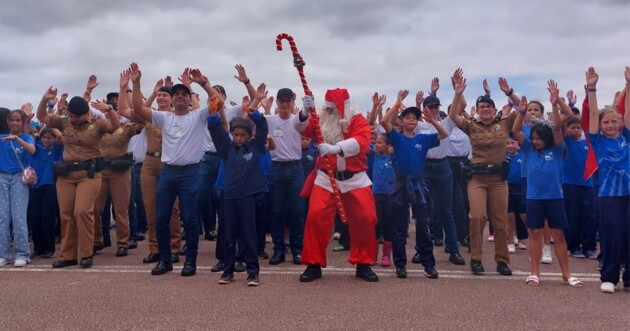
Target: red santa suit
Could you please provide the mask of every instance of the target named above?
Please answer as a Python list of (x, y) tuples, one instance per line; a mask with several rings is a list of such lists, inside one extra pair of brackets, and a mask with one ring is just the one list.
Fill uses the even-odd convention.
[[(366, 173), (371, 134), (369, 124), (363, 116), (349, 111), (349, 98), (345, 89), (337, 89), (327, 91), (325, 108), (334, 108), (341, 114), (340, 127), (343, 138), (339, 141), (324, 141), (330, 144), (335, 144), (341, 148), (341, 153), (329, 156), (340, 193), (347, 220), (350, 239), (350, 254), (348, 260), (351, 264), (371, 264), (375, 262), (378, 246), (375, 234), (375, 228), (377, 221), (370, 180)], [(337, 209), (330, 180), (326, 172), (325, 159), (320, 156), (312, 173), (308, 176), (302, 195), (308, 198), (310, 192), (309, 208), (304, 231), (304, 245), (302, 253), (302, 263), (306, 265), (315, 265), (326, 266), (326, 249), (330, 240)], [(314, 127), (312, 117), (308, 125), (300, 134), (314, 139)], [(327, 136), (326, 127), (322, 127), (322, 135)]]

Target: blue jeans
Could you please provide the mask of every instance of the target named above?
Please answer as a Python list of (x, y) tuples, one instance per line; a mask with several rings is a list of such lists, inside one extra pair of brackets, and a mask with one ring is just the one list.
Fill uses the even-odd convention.
[(202, 158), (199, 165), (198, 184), (198, 204), (199, 218), (205, 234), (211, 231), (215, 231), (216, 227), (217, 210), (218, 200), (215, 188), (215, 184), (218, 175), (220, 163), (221, 162), (220, 158), (207, 152)]
[(131, 192), (129, 210), (130, 232), (130, 240), (137, 240), (137, 233), (145, 233), (147, 229), (146, 215), (142, 196), (140, 180), (142, 165), (144, 163), (135, 163), (131, 169)]
[(179, 198), (180, 217), (184, 227), (186, 235), (186, 262), (196, 263), (198, 249), (199, 233), (199, 226), (197, 202), (198, 194), (198, 164), (192, 164), (184, 166), (174, 166), (164, 165), (161, 170), (156, 193), (156, 228), (159, 254), (161, 262), (170, 263), (171, 250), (170, 247), (170, 222), (172, 211), (176, 198)]
[(304, 201), (299, 195), (304, 182), (304, 175), (301, 160), (286, 162), (272, 162), (269, 177), (269, 185), (272, 213), (272, 236), (274, 247), (274, 252), (285, 252), (286, 248), (284, 237), (285, 221), (290, 229), (290, 244), (293, 255), (301, 254), (303, 246), (304, 218)]
[(9, 248), (10, 236), (10, 226), (12, 225), (14, 237), (15, 254), (15, 258), (29, 260), (30, 258), (30, 251), (28, 238), (27, 215), (27, 211), (29, 199), (29, 187), (21, 182), (21, 172), (14, 174), (0, 173), (0, 257), (11, 260), (12, 256)]
[(452, 198), (453, 182), (453, 178), (450, 165), (446, 159), (434, 160), (436, 159), (427, 159), (423, 169), (423, 173), (422, 177), (428, 186), (433, 207), (430, 215), (431, 225), (431, 233), (434, 238), (441, 238), (445, 235), (446, 253), (459, 253), (457, 238), (457, 232), (452, 210), (453, 203)]
[(458, 240), (461, 241), (469, 237), (469, 225), (468, 214), (470, 209), (468, 203), (468, 197), (467, 192), (468, 180), (467, 176), (463, 173), (462, 167), (462, 163), (467, 164), (469, 163), (467, 155), (463, 157), (446, 157), (450, 164), (453, 181), (452, 201), (453, 207), (453, 216), (455, 220)]

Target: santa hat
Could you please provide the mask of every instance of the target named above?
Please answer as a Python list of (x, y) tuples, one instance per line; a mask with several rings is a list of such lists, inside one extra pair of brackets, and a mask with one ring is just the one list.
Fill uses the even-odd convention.
[(342, 119), (346, 117), (344, 116), (345, 108), (350, 106), (350, 101), (349, 94), (347, 89), (341, 88), (337, 88), (335, 89), (331, 89), (326, 91), (325, 98), (325, 107), (332, 108), (336, 108), (340, 113)]

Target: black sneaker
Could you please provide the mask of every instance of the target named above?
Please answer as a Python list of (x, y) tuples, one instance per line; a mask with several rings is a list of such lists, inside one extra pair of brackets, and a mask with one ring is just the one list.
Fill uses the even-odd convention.
[(302, 263), (302, 259), (301, 254), (297, 254), (293, 255), (293, 264), (297, 265), (301, 265)]
[(436, 238), (434, 241), (434, 246), (444, 246), (444, 242), (443, 239), (439, 238)]
[(215, 231), (209, 231), (205, 233), (204, 238), (205, 240), (210, 241), (215, 241), (217, 239), (217, 235)]
[(510, 276), (512, 275), (512, 271), (511, 270), (505, 262), (499, 262), (497, 263), (497, 267), (496, 269), (499, 274), (503, 276)]
[(118, 257), (123, 257), (128, 255), (128, 249), (123, 247), (119, 247), (116, 253), (117, 258)]
[(469, 240), (466, 238), (465, 238), (461, 240), (460, 239), (459, 244), (463, 247), (469, 247)]
[(368, 264), (357, 264), (356, 272), (355, 276), (369, 282), (378, 282), (378, 277), (372, 270)]
[(181, 276), (188, 277), (188, 276), (192, 276), (196, 274), (196, 265), (195, 263), (186, 261), (181, 271)]
[(258, 251), (258, 255), (257, 253), (259, 259), (264, 260), (269, 259), (269, 255), (264, 251), (260, 251), (259, 253)]
[(285, 254), (282, 252), (278, 251), (274, 251), (274, 253), (269, 262), (270, 265), (278, 265), (281, 263), (285, 262)]
[(397, 266), (396, 269), (396, 274), (397, 278), (407, 278), (407, 273), (406, 266)]
[(234, 271), (238, 273), (244, 272), (246, 269), (246, 264), (244, 262), (240, 261), (239, 261), (235, 263), (235, 267)]
[(159, 254), (149, 253), (150, 254), (143, 259), (143, 263), (154, 263), (159, 261)]
[(179, 254), (173, 253), (171, 255), (171, 263), (176, 263), (180, 262), (180, 259), (178, 255)]
[(481, 261), (479, 261), (471, 259), (470, 265), (471, 269), (471, 272), (475, 275), (483, 275), (485, 271)]
[(301, 274), (300, 278), (300, 282), (311, 282), (322, 277), (321, 266), (317, 265), (308, 265), (305, 271)]
[(421, 264), (422, 263), (420, 255), (417, 251), (416, 253), (413, 257), (412, 259), (412, 263), (419, 264)]
[(424, 270), (424, 275), (428, 278), (433, 279), (437, 279), (438, 277), (438, 273), (435, 267), (425, 267)]
[(449, 262), (450, 262), (456, 265), (465, 265), (465, 261), (463, 257), (458, 253), (451, 253), (449, 257)]
[(145, 239), (145, 233), (141, 232), (138, 232), (136, 236), (137, 241), (144, 241)]
[(53, 258), (55, 256), (55, 252), (53, 251), (48, 251), (43, 254), (43, 258), (50, 259), (48, 258)]
[(218, 282), (220, 284), (230, 284), (233, 280), (234, 277), (232, 273), (223, 273), (221, 277)]
[(212, 272), (223, 272), (225, 267), (223, 262), (222, 261), (218, 261), (210, 270)]
[(247, 281), (247, 285), (250, 286), (258, 286), (260, 283), (258, 274), (255, 274), (251, 273), (253, 274), (248, 274)]
[(91, 268), (93, 264), (93, 259), (92, 257), (82, 258), (79, 264), (81, 268)]

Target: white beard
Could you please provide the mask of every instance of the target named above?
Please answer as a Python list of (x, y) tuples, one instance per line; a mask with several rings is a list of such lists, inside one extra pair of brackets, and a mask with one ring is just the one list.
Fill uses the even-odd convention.
[(319, 115), (320, 117), (320, 125), (323, 138), (325, 143), (331, 144), (335, 144), (344, 139), (342, 132), (342, 126), (340, 123), (341, 117), (338, 111), (336, 109), (331, 115), (326, 109), (322, 109)]

